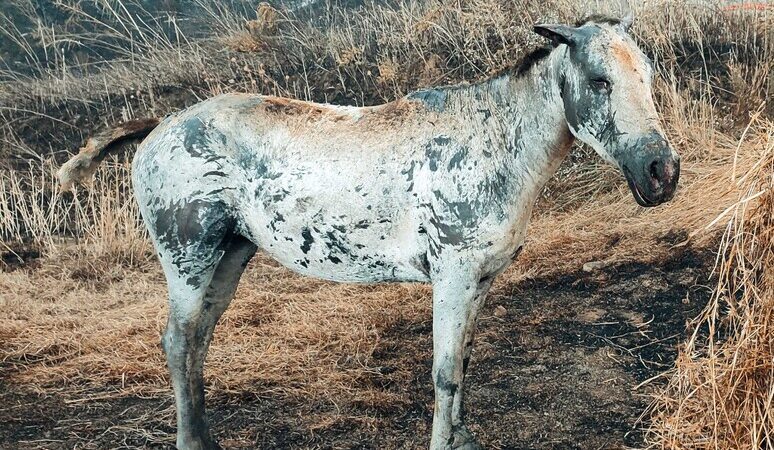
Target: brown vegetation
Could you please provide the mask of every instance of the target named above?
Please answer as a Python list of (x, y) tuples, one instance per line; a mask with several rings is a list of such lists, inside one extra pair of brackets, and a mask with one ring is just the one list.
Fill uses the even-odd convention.
[(769, 128), (769, 139), (750, 168), (731, 174), (731, 182), (737, 186), (737, 199), (716, 220), (725, 225), (716, 265), (717, 284), (711, 301), (691, 325), (690, 338), (682, 345), (675, 369), (667, 373), (669, 381), (665, 390), (659, 393), (652, 407), (652, 424), (649, 437), (661, 446), (669, 449), (707, 448), (764, 449), (774, 446), (774, 142)]
[[(395, 99), (418, 86), (481, 79), (514, 63), (540, 42), (528, 28), (540, 18), (573, 22), (587, 11), (576, 1), (514, 2), (487, 0), (407, 2), (395, 7), (370, 4), (358, 9), (329, 9), (318, 19), (259, 6), (260, 16), (244, 16), (202, 0), (214, 33), (205, 39), (170, 38), (155, 25), (137, 24), (119, 8), (101, 30), (118, 45), (118, 57), (92, 66), (71, 67), (59, 60), (36, 66), (34, 76), (1, 70), (0, 99), (0, 240), (4, 257), (0, 264), (0, 380), (40, 393), (60, 392), (73, 402), (88, 402), (95, 395), (116, 397), (170, 395), (158, 339), (166, 317), (164, 283), (130, 193), (127, 163), (113, 161), (98, 170), (94, 186), (66, 196), (59, 193), (53, 173), (57, 163), (96, 129), (136, 117), (156, 117), (220, 92), (242, 91), (361, 105)], [(548, 187), (533, 218), (528, 243), (518, 262), (498, 280), (495, 296), (528, 279), (578, 271), (586, 261), (600, 261), (607, 266), (665, 261), (683, 247), (706, 248), (721, 240), (715, 296), (681, 348), (676, 368), (651, 382), (647, 389), (658, 394), (646, 422), (648, 443), (657, 449), (768, 448), (774, 432), (771, 403), (774, 393), (772, 301), (772, 154), (774, 135), (771, 103), (774, 56), (770, 9), (726, 9), (664, 0), (638, 7), (634, 33), (657, 65), (656, 91), (665, 129), (684, 160), (680, 191), (673, 203), (647, 211), (636, 206), (619, 174), (578, 148)], [(395, 394), (359, 382), (380, 370), (370, 363), (386, 331), (400, 323), (425, 321), (429, 314), (429, 288), (416, 285), (350, 286), (298, 277), (260, 256), (252, 262), (233, 303), (217, 329), (206, 371), (211, 395), (239, 394), (247, 390), (272, 392), (287, 398), (317, 397), (328, 403), (402, 404)], [(37, 40), (56, 56), (64, 44), (42, 27)], [(78, 3), (72, 8), (73, 20), (87, 20)]]

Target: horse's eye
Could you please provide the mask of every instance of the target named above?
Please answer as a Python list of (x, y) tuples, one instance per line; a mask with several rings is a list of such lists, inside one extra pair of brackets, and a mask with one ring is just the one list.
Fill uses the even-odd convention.
[(610, 88), (610, 83), (607, 79), (601, 78), (595, 78), (597, 79), (592, 79), (591, 82), (592, 87), (596, 90), (604, 91), (608, 91)]

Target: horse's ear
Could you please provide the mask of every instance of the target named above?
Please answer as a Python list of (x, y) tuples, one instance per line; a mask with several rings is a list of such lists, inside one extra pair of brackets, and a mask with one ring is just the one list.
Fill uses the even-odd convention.
[(549, 39), (552, 43), (552, 45), (556, 46), (560, 44), (565, 44), (572, 47), (578, 40), (578, 31), (573, 27), (565, 25), (549, 24), (538, 24), (533, 27), (533, 29), (536, 33)]
[(624, 31), (628, 31), (632, 25), (634, 20), (634, 12), (628, 0), (621, 0), (621, 8), (623, 16), (620, 22), (620, 26)]

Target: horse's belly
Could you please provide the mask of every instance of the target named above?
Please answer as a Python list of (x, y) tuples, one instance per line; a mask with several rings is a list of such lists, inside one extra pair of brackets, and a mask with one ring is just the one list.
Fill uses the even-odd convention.
[(358, 233), (349, 234), (334, 229), (311, 225), (299, 226), (278, 227), (270, 232), (249, 233), (259, 235), (255, 239), (262, 250), (287, 268), (301, 274), (334, 281), (345, 282), (422, 281), (428, 281), (426, 265), (422, 256), (425, 252), (410, 240), (400, 241), (394, 239), (374, 240), (372, 236), (364, 236)]
[(376, 205), (367, 205), (354, 197), (350, 198), (340, 192), (337, 201), (319, 193), (313, 194), (305, 190), (293, 191), (284, 188), (279, 196), (272, 190), (240, 206), (244, 232), (265, 252), (286, 267), (301, 274), (335, 281), (350, 282), (410, 281), (427, 281), (426, 245), (423, 241), (418, 220), (410, 209), (397, 210), (387, 198)]
[(299, 274), (332, 281), (362, 283), (420, 281), (429, 281), (427, 274), (421, 270), (421, 262), (414, 265), (409, 262), (392, 260), (378, 254), (354, 254), (346, 255), (330, 253), (326, 250), (311, 251), (299, 254), (292, 246), (281, 244), (270, 244), (261, 247), (263, 251), (287, 268)]

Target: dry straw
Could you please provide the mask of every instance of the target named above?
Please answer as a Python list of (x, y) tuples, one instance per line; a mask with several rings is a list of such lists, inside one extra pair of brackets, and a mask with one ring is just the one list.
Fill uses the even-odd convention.
[(717, 282), (712, 299), (702, 313), (692, 324), (693, 332), (680, 349), (675, 369), (670, 373), (667, 388), (660, 392), (651, 408), (652, 421), (648, 437), (653, 447), (667, 449), (755, 449), (774, 448), (774, 128), (769, 121), (767, 141), (749, 169), (731, 177), (739, 197), (712, 223), (725, 224), (715, 268)]

